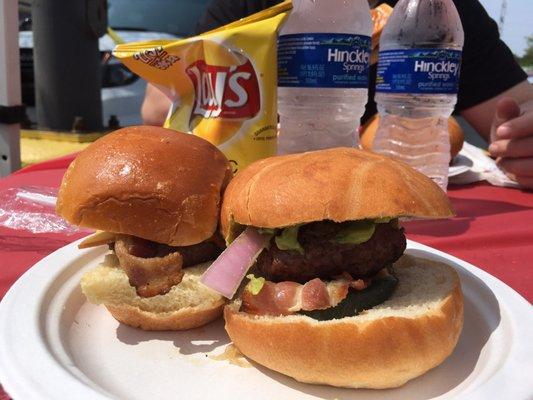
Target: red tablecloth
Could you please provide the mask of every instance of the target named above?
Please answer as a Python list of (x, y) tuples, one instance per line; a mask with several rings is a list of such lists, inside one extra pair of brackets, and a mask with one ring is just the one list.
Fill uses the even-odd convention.
[[(494, 187), (482, 184), (459, 187), (450, 187), (449, 194), (458, 216), (450, 220), (432, 221), (413, 221), (405, 224), (409, 238), (459, 257), (483, 269), (505, 282), (531, 302), (533, 298), (533, 268), (533, 193), (512, 189)], [(5, 228), (0, 226), (0, 300), (19, 276), (39, 260), (62, 246), (80, 237), (81, 235), (68, 236), (56, 234), (30, 234)], [(6, 178), (0, 180), (0, 191), (10, 188), (32, 186), (58, 187), (65, 170), (74, 157), (68, 156), (26, 168)], [(5, 397), (0, 385), (0, 399)]]

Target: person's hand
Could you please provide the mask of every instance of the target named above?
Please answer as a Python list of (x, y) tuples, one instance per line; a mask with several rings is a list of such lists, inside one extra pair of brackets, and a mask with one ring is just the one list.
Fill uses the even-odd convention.
[(502, 99), (497, 103), (496, 112), (491, 129), (491, 143), (489, 147), (490, 154), (497, 159), (497, 163), (506, 173), (509, 177), (525, 187), (533, 189), (533, 101), (525, 102), (520, 106), (511, 98), (507, 97)]

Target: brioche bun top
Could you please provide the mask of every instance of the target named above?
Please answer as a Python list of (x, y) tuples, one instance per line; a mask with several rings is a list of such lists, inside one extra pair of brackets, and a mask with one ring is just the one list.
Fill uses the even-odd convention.
[(384, 156), (352, 148), (335, 148), (324, 150), (273, 157), (257, 161), (243, 170), (231, 181), (226, 190), (221, 212), (221, 229), (226, 240), (231, 240), (233, 224), (270, 228), (277, 228), (316, 221), (327, 220), (338, 222), (371, 218), (390, 217), (442, 218), (454, 216), (450, 203), (445, 193), (429, 178), (408, 166)]
[(211, 237), (217, 228), (222, 191), (231, 177), (230, 163), (217, 148), (208, 142), (192, 135), (152, 126), (135, 126), (120, 129), (99, 139), (78, 155), (65, 174), (58, 194), (57, 213), (68, 221), (76, 225), (110, 232), (128, 234), (161, 243), (177, 246), (193, 245)]

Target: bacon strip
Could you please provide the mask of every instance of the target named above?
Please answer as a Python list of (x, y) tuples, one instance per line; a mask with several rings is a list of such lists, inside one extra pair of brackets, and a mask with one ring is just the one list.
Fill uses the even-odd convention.
[(331, 300), (326, 284), (321, 280), (317, 278), (312, 280), (305, 283), (302, 288), (301, 295), (301, 309), (305, 311), (310, 311), (312, 310), (329, 308)]
[(327, 283), (317, 278), (307, 282), (303, 285), (295, 282), (283, 282), (277, 283), (266, 281), (259, 293), (255, 295), (245, 289), (242, 295), (242, 310), (247, 313), (259, 315), (288, 315), (302, 310), (307, 311), (330, 308), (335, 306), (343, 300), (348, 294), (349, 287), (353, 287), (357, 290), (361, 290), (369, 286), (370, 280), (353, 279), (347, 274), (337, 279)]
[(181, 282), (184, 273), (182, 272), (183, 259), (180, 253), (176, 251), (160, 257), (152, 255), (148, 244), (131, 236), (125, 235), (118, 235), (114, 245), (114, 249), (119, 261), (121, 267), (127, 274), (131, 285), (135, 287), (138, 295), (142, 297), (151, 297), (157, 295), (166, 293), (175, 285)]
[(300, 285), (294, 282), (282, 282), (278, 284), (268, 281), (263, 286), (261, 290), (257, 295), (254, 295), (248, 291), (246, 289), (243, 294), (243, 306), (245, 307), (245, 311), (252, 314), (265, 315), (283, 315), (290, 314), (290, 310), (297, 300), (297, 290)]

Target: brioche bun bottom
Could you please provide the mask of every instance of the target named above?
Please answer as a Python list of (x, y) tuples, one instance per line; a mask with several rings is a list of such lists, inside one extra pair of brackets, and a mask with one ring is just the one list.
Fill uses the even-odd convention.
[(457, 343), (463, 324), (463, 299), (458, 275), (452, 267), (442, 263), (404, 255), (394, 267), (400, 282), (389, 300), (354, 317), (325, 321), (318, 321), (302, 315), (284, 316), (256, 316), (239, 311), (240, 301), (235, 301), (224, 309), (226, 329), (235, 346), (246, 356), (258, 363), (302, 382), (352, 388), (371, 388), (380, 389), (397, 387), (439, 365), (451, 354)]
[(185, 273), (182, 282), (172, 287), (168, 293), (147, 298), (140, 297), (129, 283), (126, 273), (118, 267), (114, 256), (108, 255), (105, 262), (94, 269), (87, 272), (81, 279), (81, 287), (84, 294), (91, 303), (105, 305), (114, 318), (123, 324), (149, 331), (178, 330), (190, 329), (204, 325), (216, 319), (221, 316), (225, 300), (219, 295), (200, 283), (200, 277), (207, 268), (208, 264), (204, 264), (184, 269)]

